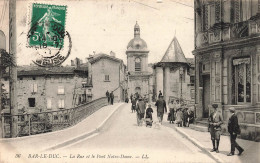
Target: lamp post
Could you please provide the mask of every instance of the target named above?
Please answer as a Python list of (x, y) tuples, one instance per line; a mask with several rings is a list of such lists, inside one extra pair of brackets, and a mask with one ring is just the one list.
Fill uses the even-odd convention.
[(180, 98), (182, 101), (182, 85), (183, 71), (183, 67), (180, 67), (179, 71), (181, 83), (181, 94)]

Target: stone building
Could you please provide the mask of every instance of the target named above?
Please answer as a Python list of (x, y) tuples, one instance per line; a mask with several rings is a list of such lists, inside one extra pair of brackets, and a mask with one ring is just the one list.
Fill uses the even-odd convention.
[(218, 104), (218, 108), (222, 113), (224, 117), (225, 123), (227, 123), (229, 116), (228, 108), (235, 106), (241, 128), (241, 137), (247, 139), (259, 141), (260, 129), (260, 6), (260, 2), (253, 0), (243, 0), (239, 1), (231, 0), (195, 0), (195, 49), (192, 53), (195, 55), (196, 93), (196, 115), (198, 119), (209, 118), (211, 104), (215, 103)]
[(152, 94), (152, 77), (151, 79), (152, 73), (148, 71), (148, 56), (149, 50), (148, 50), (146, 42), (140, 37), (140, 28), (136, 21), (136, 23), (134, 27), (134, 38), (130, 40), (129, 44), (128, 42), (126, 53), (127, 57), (127, 63), (128, 77), (128, 81), (129, 95), (137, 93), (143, 97), (145, 96), (151, 100)]
[(116, 58), (114, 53), (110, 51), (110, 55), (105, 54), (101, 53), (93, 55), (91, 55), (88, 59), (88, 64), (89, 76), (91, 79), (93, 87), (92, 90), (93, 95), (93, 99), (96, 99), (105, 96), (107, 89), (110, 93), (112, 90), (116, 99), (116, 101), (121, 100), (119, 101), (124, 101), (126, 96), (127, 96), (127, 80), (125, 75), (126, 73), (126, 67), (121, 59)]
[[(18, 113), (25, 111), (29, 113), (58, 110), (71, 108), (91, 100), (91, 94), (88, 93), (87, 88), (89, 86), (91, 87), (88, 80), (88, 74), (87, 67), (64, 67), (44, 68), (33, 66), (22, 66), (18, 68), (17, 94), (17, 99)], [(9, 80), (7, 75), (5, 75), (3, 83), (7, 93), (10, 93), (9, 92)], [(4, 109), (9, 110), (8, 107)], [(7, 98), (9, 95), (7, 94)]]
[(165, 100), (168, 102), (172, 99), (182, 99), (186, 102), (190, 103), (194, 103), (194, 86), (193, 79), (191, 82), (191, 75), (194, 79), (194, 66), (192, 66), (193, 59), (192, 58), (188, 60), (186, 59), (181, 47), (176, 37), (174, 37), (161, 60), (161, 61), (154, 65), (155, 88), (157, 96), (160, 90), (164, 96)]

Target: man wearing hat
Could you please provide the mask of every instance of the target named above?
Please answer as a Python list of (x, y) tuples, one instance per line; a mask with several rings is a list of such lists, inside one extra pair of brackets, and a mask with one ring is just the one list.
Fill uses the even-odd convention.
[(237, 148), (239, 152), (238, 155), (241, 155), (244, 150), (244, 149), (239, 146), (236, 141), (237, 134), (240, 134), (240, 130), (239, 128), (237, 115), (235, 113), (235, 109), (234, 107), (230, 107), (229, 110), (231, 114), (231, 117), (229, 118), (228, 125), (228, 131), (230, 134), (231, 148), (231, 152), (226, 156), (230, 156), (234, 155), (235, 149), (236, 148)]
[(160, 96), (160, 97), (156, 102), (155, 106), (157, 106), (157, 116), (159, 120), (160, 123), (162, 124), (163, 117), (164, 111), (167, 113), (167, 109), (165, 100), (163, 99), (163, 95)]
[[(221, 130), (221, 124), (223, 124), (223, 118), (221, 112), (217, 111), (218, 106), (217, 104), (213, 104), (212, 106), (214, 110), (213, 111), (210, 115), (208, 121), (209, 119), (209, 128), (211, 136), (212, 143), (213, 145), (213, 149), (210, 151), (212, 152), (216, 151), (216, 153), (219, 153), (218, 147), (219, 147), (220, 138)], [(216, 141), (216, 145), (215, 143)]]

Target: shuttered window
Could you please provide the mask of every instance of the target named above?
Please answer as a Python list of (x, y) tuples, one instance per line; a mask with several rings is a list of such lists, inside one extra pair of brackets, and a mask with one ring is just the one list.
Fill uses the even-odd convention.
[(58, 102), (58, 107), (61, 109), (65, 108), (64, 103), (64, 99), (60, 99)]

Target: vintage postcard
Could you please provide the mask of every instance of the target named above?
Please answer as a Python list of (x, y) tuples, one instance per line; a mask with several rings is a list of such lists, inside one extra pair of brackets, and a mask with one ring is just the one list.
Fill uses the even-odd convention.
[(260, 130), (260, 1), (256, 0), (0, 0), (0, 138), (0, 163), (80, 163), (93, 162), (170, 163), (253, 163), (260, 162), (259, 152)]

